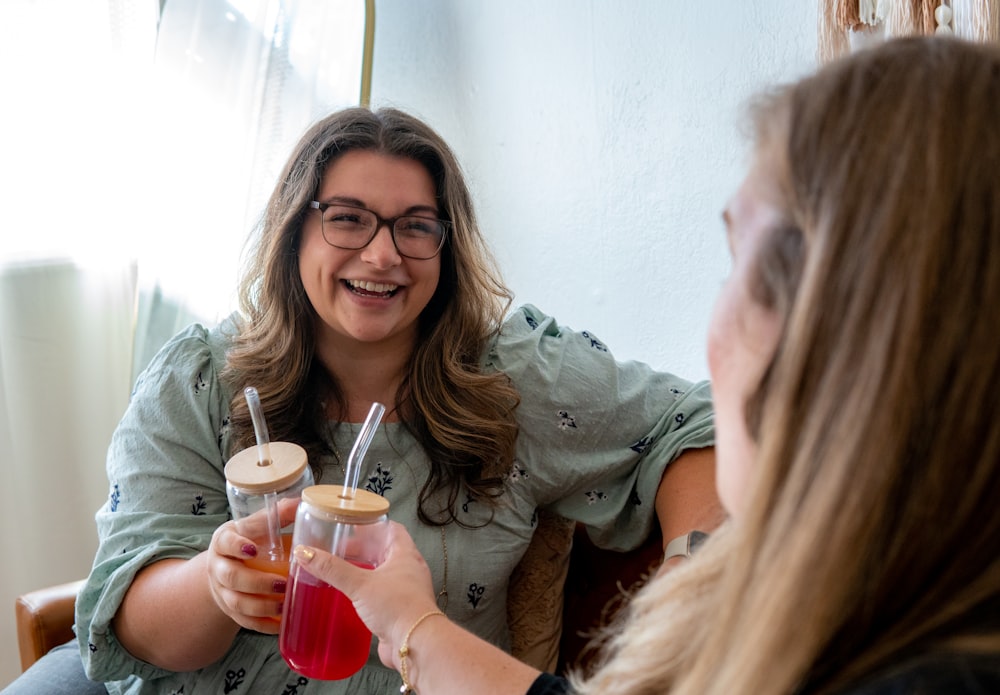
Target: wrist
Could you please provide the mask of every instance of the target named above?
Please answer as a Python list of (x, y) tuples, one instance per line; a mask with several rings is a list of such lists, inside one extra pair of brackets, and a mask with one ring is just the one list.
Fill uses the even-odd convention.
[(446, 618), (445, 614), (438, 609), (433, 609), (422, 614), (414, 620), (401, 641), (396, 655), (399, 663), (399, 672), (403, 682), (399, 691), (405, 695), (416, 692), (413, 684), (416, 679), (414, 675), (411, 641), (413, 634), (428, 620), (439, 616)]

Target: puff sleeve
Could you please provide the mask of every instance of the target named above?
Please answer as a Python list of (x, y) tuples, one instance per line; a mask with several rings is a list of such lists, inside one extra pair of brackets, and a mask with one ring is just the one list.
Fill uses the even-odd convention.
[(196, 325), (177, 335), (163, 347), (137, 381), (127, 409), (113, 435), (106, 462), (110, 496), (95, 516), (100, 541), (93, 568), (77, 600), (76, 627), (87, 675), (94, 680), (112, 681), (136, 674), (147, 680), (168, 674), (149, 664), (135, 659), (117, 642), (110, 625), (136, 573), (144, 566), (165, 558), (190, 558), (208, 548), (214, 530), (228, 519), (224, 472), (229, 397), (219, 383), (217, 372), (224, 356), (222, 335)]
[(648, 535), (653, 523), (655, 494), (666, 466), (685, 450), (710, 446), (715, 442), (709, 383), (695, 383), (635, 361), (617, 361), (605, 344), (590, 332), (568, 329), (529, 304), (510, 315), (485, 363), (509, 375), (522, 397), (516, 415), (520, 429), (514, 473), (531, 484), (518, 487), (532, 492), (535, 504), (585, 524), (595, 544), (624, 551), (640, 544)]

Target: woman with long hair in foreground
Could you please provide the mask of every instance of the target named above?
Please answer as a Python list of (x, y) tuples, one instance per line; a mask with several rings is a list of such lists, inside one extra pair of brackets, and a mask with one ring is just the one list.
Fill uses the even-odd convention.
[(754, 154), (748, 175), (723, 213), (734, 265), (714, 310), (707, 343), (717, 427), (717, 486), (730, 518), (687, 565), (659, 576), (633, 598), (626, 616), (607, 639), (602, 663), (594, 673), (563, 680), (518, 663), (436, 614), (423, 562), (403, 529), (397, 526), (385, 564), (365, 574), (317, 549), (298, 547), (297, 557), (349, 596), (381, 642), (379, 655), (422, 695), (437, 693), (674, 693), (716, 695), (786, 693), (1000, 693), (1000, 467), (1000, 342), (1000, 49), (943, 38), (906, 38), (857, 53), (795, 84), (762, 96), (753, 108)]

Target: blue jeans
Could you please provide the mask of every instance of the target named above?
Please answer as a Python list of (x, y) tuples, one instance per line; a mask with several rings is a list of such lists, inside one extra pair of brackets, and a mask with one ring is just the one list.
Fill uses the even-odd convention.
[(78, 644), (75, 639), (54, 648), (0, 692), (0, 695), (107, 695), (107, 691), (103, 683), (92, 681), (87, 678), (83, 667)]

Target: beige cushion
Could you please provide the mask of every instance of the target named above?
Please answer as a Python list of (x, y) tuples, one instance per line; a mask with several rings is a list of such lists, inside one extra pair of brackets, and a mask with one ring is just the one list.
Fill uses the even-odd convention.
[(508, 596), (508, 622), (511, 631), (513, 655), (541, 671), (556, 672), (563, 621), (564, 588), (572, 548), (574, 525), (571, 521), (540, 510), (538, 525), (527, 550), (511, 577)]

